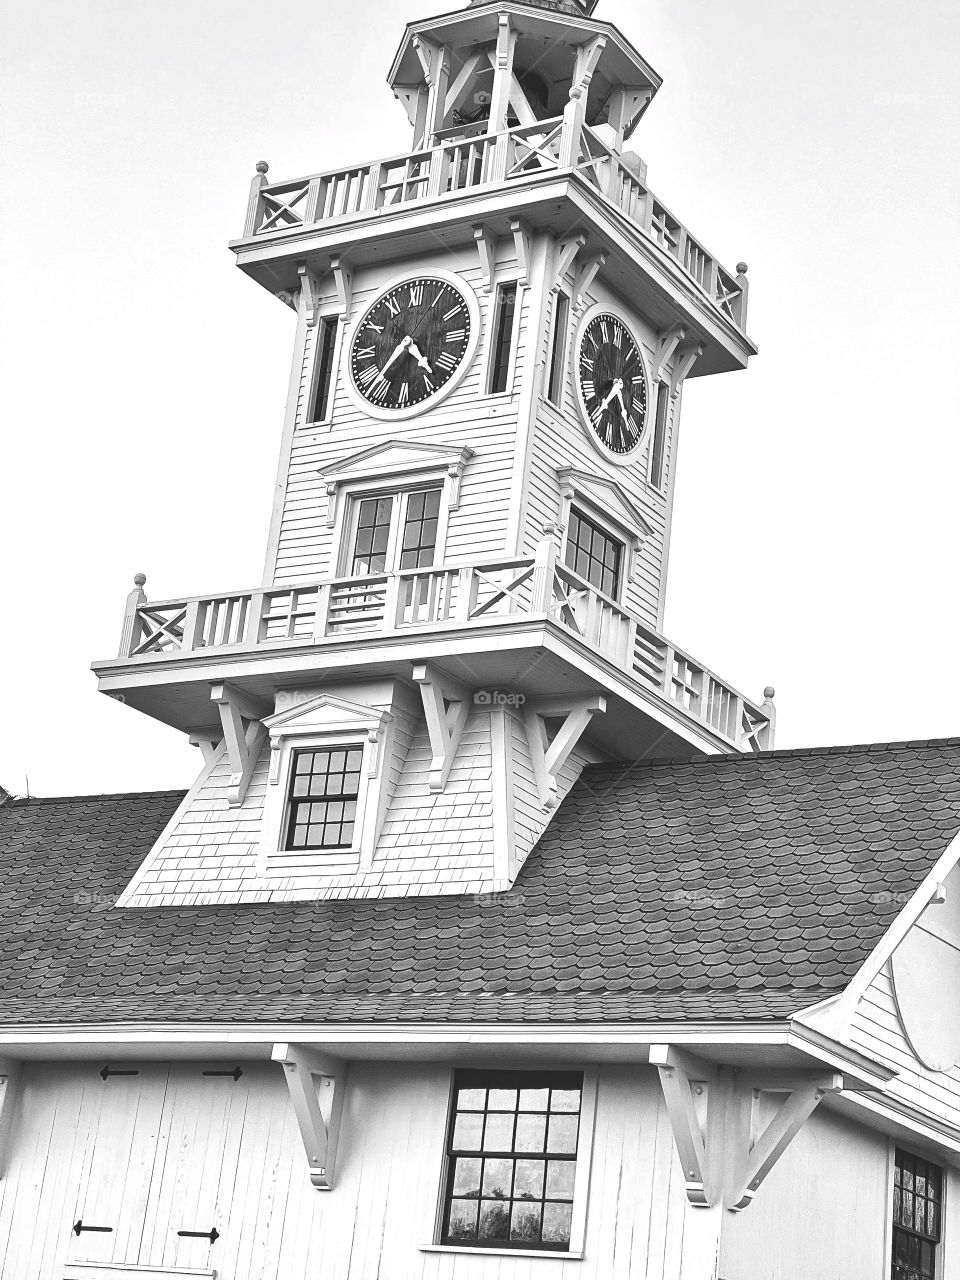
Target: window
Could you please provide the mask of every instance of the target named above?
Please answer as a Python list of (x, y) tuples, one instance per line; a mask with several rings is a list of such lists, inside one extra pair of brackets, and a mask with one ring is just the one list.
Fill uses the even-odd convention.
[(286, 844), (287, 850), (336, 849), (350, 848), (354, 842), (363, 749), (359, 744), (342, 747), (294, 751), (291, 775)]
[(663, 485), (664, 471), (664, 460), (670, 401), (669, 387), (663, 382), (659, 382), (658, 385), (654, 433), (651, 451), (650, 482), (653, 487), (661, 489)]
[(517, 294), (516, 282), (500, 286), (497, 296), (494, 346), (488, 389), (488, 394), (500, 394), (507, 390), (511, 361)]
[(465, 1070), (456, 1072), (447, 1148), (447, 1175), (441, 1234), (442, 1244), (474, 1247), (568, 1251), (571, 1243), (583, 1080), (581, 1073), (496, 1072)]
[(409, 492), (363, 497), (355, 500), (351, 548), (346, 570), (350, 576), (364, 576), (384, 573), (396, 568), (402, 569), (428, 567), (435, 563), (441, 502), (441, 489), (437, 487)]
[(339, 321), (337, 317), (327, 317), (320, 320), (316, 341), (317, 350), (313, 400), (310, 411), (309, 421), (314, 422), (324, 421), (329, 415), (332, 383)]
[(565, 352), (569, 322), (570, 298), (560, 291), (556, 296), (550, 358), (547, 397), (552, 404), (559, 406), (562, 400)]
[(942, 1170), (935, 1165), (901, 1150), (896, 1150), (893, 1198), (893, 1239), (892, 1280), (936, 1280), (938, 1246), (941, 1236)]
[(609, 535), (575, 508), (570, 508), (565, 560), (569, 568), (607, 595), (615, 599), (619, 596), (624, 545)]

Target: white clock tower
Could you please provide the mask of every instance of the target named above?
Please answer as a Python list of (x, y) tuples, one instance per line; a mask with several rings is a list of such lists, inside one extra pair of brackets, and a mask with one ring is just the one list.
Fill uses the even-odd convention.
[(263, 584), (243, 593), (148, 603), (141, 576), (129, 600), (119, 658), (95, 664), (102, 690), (187, 733), (204, 750), (204, 770), (124, 896), (123, 905), (486, 892), (508, 889), (555, 808), (587, 762), (767, 749), (773, 743), (774, 707), (746, 698), (661, 634), (680, 406), (685, 379), (744, 367), (755, 348), (746, 335), (747, 269), (726, 270), (652, 192), (630, 141), (661, 80), (618, 29), (595, 18), (590, 0), (474, 0), (464, 9), (407, 26), (388, 79), (413, 128), (409, 153), (281, 182), (257, 165), (243, 237), (232, 245), (241, 269), (296, 313), (294, 360)]

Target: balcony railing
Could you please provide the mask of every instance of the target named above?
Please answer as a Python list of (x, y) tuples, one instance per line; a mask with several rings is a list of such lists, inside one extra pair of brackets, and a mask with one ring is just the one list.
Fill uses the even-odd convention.
[(634, 172), (587, 126), (570, 114), (497, 133), (444, 142), (418, 152), (280, 183), (268, 183), (263, 162), (252, 187), (244, 238), (269, 236), (346, 218), (555, 173), (577, 175), (613, 205), (684, 269), (720, 312), (744, 332), (746, 324), (747, 284), (742, 263), (736, 275), (719, 264)]
[(771, 703), (755, 704), (559, 562), (551, 541), (531, 557), (494, 560), (475, 565), (447, 565), (218, 596), (147, 602), (141, 574), (128, 601), (119, 658), (160, 658), (203, 651), (273, 649), (306, 644), (322, 645), (366, 633), (408, 634), (418, 629), (450, 629), (525, 617), (558, 623), (669, 704), (742, 751), (772, 749), (774, 715)]

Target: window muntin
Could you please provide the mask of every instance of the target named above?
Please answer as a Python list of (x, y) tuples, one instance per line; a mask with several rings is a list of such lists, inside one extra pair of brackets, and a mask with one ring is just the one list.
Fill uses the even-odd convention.
[(499, 286), (497, 297), (494, 346), (488, 386), (488, 394), (506, 393), (511, 363), (518, 285), (514, 282)]
[(342, 849), (351, 847), (354, 843), (363, 749), (359, 744), (335, 747), (297, 750), (293, 753), (289, 787), (286, 850)]
[(570, 509), (565, 554), (565, 561), (569, 568), (610, 597), (615, 599), (619, 596), (624, 546), (575, 508)]
[(442, 492), (440, 486), (400, 493), (374, 495), (355, 499), (350, 550), (345, 569), (349, 576), (366, 576), (386, 573), (396, 568), (405, 569), (432, 566), (436, 561), (439, 532)]
[(553, 405), (560, 406), (562, 399), (564, 365), (569, 323), (570, 299), (565, 293), (560, 292), (556, 295), (549, 370), (547, 398)]
[(468, 1247), (566, 1251), (570, 1248), (583, 1081), (581, 1073), (496, 1072), (467, 1070), (456, 1072), (447, 1146), (447, 1176), (440, 1243)]
[(316, 339), (317, 345), (317, 353), (313, 400), (309, 417), (309, 422), (318, 422), (326, 420), (329, 415), (339, 321), (338, 317), (326, 317), (320, 320)]
[(892, 1280), (937, 1280), (937, 1253), (941, 1236), (943, 1171), (938, 1166), (904, 1151), (896, 1150), (893, 1198), (893, 1231)]
[(654, 433), (651, 449), (650, 482), (653, 487), (659, 489), (663, 488), (664, 464), (670, 397), (668, 385), (662, 382), (658, 384)]

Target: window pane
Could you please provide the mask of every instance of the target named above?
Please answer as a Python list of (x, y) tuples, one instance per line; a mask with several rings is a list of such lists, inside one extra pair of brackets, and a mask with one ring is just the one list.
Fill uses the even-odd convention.
[(440, 499), (440, 489), (433, 489), (410, 494), (408, 498), (401, 543), (400, 569), (428, 567), (435, 563)]
[(458, 1115), (455, 1124), (453, 1140), (453, 1149), (458, 1150), (481, 1150), (483, 1123), (483, 1115)]
[(571, 1232), (572, 1212), (572, 1204), (548, 1203), (544, 1207), (542, 1237), (544, 1242), (565, 1245), (569, 1245)]
[(510, 1207), (509, 1203), (494, 1201), (481, 1201), (479, 1239), (484, 1240), (504, 1240), (508, 1238), (510, 1223)]
[(580, 1112), (580, 1090), (553, 1090), (551, 1094), (550, 1108), (551, 1112)]
[(482, 1193), (485, 1198), (496, 1199), (509, 1199), (511, 1194), (513, 1175), (513, 1161), (502, 1159), (494, 1159), (484, 1161)]
[(458, 1111), (483, 1111), (486, 1105), (486, 1089), (462, 1089), (458, 1091), (457, 1104)]
[(549, 1094), (549, 1089), (520, 1089), (519, 1094), (519, 1110), (524, 1111), (539, 1111), (544, 1112), (548, 1110)]
[(517, 1200), (532, 1199), (538, 1200), (543, 1199), (545, 1162), (541, 1160), (517, 1160), (513, 1196)]
[(548, 1151), (554, 1153), (575, 1153), (577, 1145), (578, 1118), (574, 1116), (564, 1116), (552, 1115), (549, 1122), (547, 1146)]
[(514, 1202), (510, 1227), (510, 1240), (531, 1243), (538, 1243), (540, 1239), (541, 1208), (540, 1203)]
[(515, 1146), (516, 1151), (531, 1152), (542, 1152), (544, 1148), (546, 1129), (546, 1117), (542, 1115), (521, 1115), (517, 1119)]
[(449, 1238), (456, 1240), (476, 1239), (477, 1234), (477, 1225), (479, 1202), (475, 1200), (460, 1200), (454, 1199), (451, 1203), (448, 1231)]
[(668, 421), (669, 399), (669, 390), (664, 382), (658, 383), (656, 413), (654, 435), (651, 452), (650, 482), (655, 488), (662, 489), (664, 474), (664, 456)]
[(488, 391), (491, 395), (506, 392), (513, 342), (513, 335), (517, 293), (517, 284), (502, 285), (498, 291), (497, 314), (493, 356)]
[(512, 1114), (493, 1113), (487, 1115), (484, 1137), (484, 1151), (508, 1151), (513, 1149), (513, 1138), (514, 1118)]
[(453, 1185), (453, 1195), (463, 1197), (478, 1197), (480, 1193), (481, 1167), (482, 1163), (481, 1159), (465, 1158), (460, 1158), (455, 1161)]
[(317, 361), (314, 398), (309, 417), (312, 422), (323, 421), (329, 416), (336, 341), (339, 319), (335, 317), (328, 317), (321, 320), (317, 338)]
[(580, 576), (609, 596), (615, 597), (619, 594), (623, 547), (621, 543), (610, 537), (573, 507), (570, 512), (567, 541), (565, 551), (565, 562)]
[(517, 1090), (491, 1089), (488, 1096), (488, 1109), (492, 1111), (514, 1111), (517, 1107)]
[(548, 386), (548, 398), (554, 405), (560, 405), (562, 397), (562, 381), (569, 323), (569, 313), (570, 301), (566, 294), (559, 292), (556, 296), (554, 324), (552, 337)]
[(553, 1199), (572, 1199), (574, 1186), (576, 1168), (574, 1160), (552, 1160), (547, 1163), (546, 1192), (547, 1197)]

